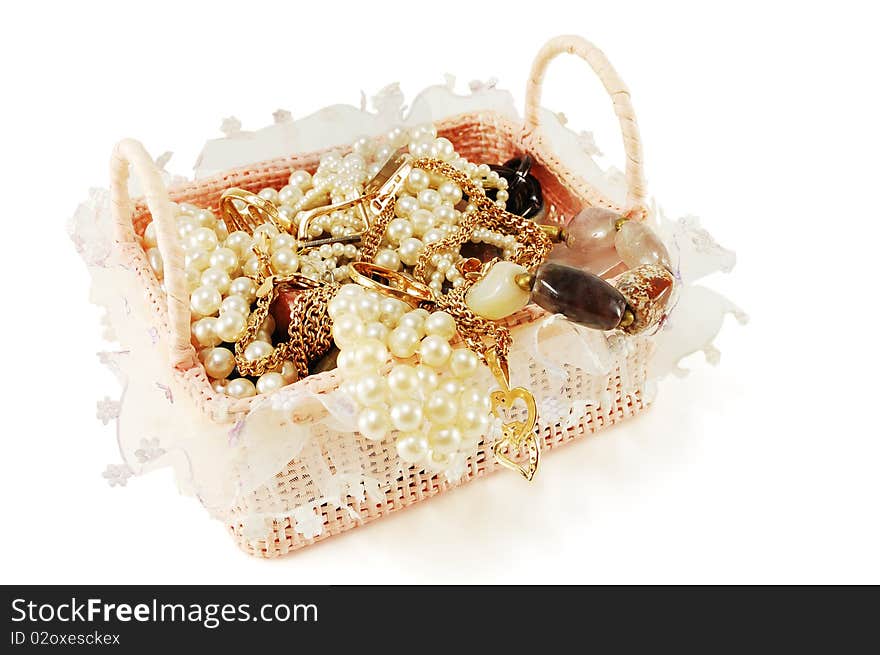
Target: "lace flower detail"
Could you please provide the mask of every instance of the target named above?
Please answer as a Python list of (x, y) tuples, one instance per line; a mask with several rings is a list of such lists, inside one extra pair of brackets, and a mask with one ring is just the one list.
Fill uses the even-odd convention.
[(121, 405), (119, 401), (111, 400), (108, 396), (97, 402), (96, 418), (101, 421), (103, 425), (107, 425), (111, 420), (115, 420), (119, 417)]
[(323, 517), (309, 506), (301, 506), (294, 510), (293, 515), (295, 522), (295, 531), (308, 539), (319, 536), (323, 531)]
[(109, 464), (102, 475), (111, 487), (118, 486), (126, 486), (128, 478), (132, 476), (133, 472), (127, 464), (117, 464), (119, 465)]
[(154, 460), (160, 457), (167, 452), (159, 446), (159, 439), (157, 438), (147, 439), (145, 438), (140, 440), (140, 447), (134, 453), (139, 463), (145, 464)]

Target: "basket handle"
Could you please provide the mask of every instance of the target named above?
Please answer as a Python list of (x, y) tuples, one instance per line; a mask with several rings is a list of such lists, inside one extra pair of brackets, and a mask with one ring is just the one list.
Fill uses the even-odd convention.
[(127, 138), (115, 145), (110, 164), (110, 187), (116, 237), (120, 243), (137, 243), (132, 220), (132, 203), (128, 189), (130, 167), (143, 187), (145, 200), (155, 225), (159, 252), (163, 261), (169, 331), (171, 338), (169, 353), (172, 366), (186, 370), (195, 364), (195, 351), (190, 342), (190, 312), (184, 265), (184, 253), (178, 241), (174, 213), (169, 197), (158, 168), (141, 143)]
[(577, 55), (589, 63), (611, 97), (621, 129), (626, 157), (626, 175), (628, 187), (627, 204), (633, 209), (640, 209), (645, 207), (645, 187), (640, 134), (627, 87), (601, 50), (582, 37), (571, 35), (562, 35), (549, 40), (538, 53), (533, 63), (526, 90), (525, 135), (530, 136), (537, 131), (540, 125), (539, 108), (543, 81), (548, 65), (556, 56), (565, 53)]

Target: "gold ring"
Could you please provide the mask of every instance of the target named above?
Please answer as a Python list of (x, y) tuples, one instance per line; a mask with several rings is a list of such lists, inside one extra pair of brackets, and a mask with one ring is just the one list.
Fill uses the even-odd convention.
[[(268, 220), (280, 231), (289, 233), (291, 226), (291, 221), (280, 216), (274, 204), (258, 195), (240, 188), (229, 188), (220, 196), (219, 209), (221, 216), (229, 231), (242, 230), (252, 234), (255, 228)], [(240, 211), (237, 203), (244, 203), (247, 219)]]
[(429, 287), (410, 276), (369, 262), (362, 261), (349, 263), (349, 275), (352, 280), (365, 288), (375, 290), (405, 302), (416, 308), (420, 302), (433, 301), (434, 297)]

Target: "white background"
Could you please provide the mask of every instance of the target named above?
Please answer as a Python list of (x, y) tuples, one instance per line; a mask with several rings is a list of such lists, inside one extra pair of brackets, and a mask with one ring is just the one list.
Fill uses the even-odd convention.
[[(3, 428), (0, 434), (0, 582), (76, 583), (641, 582), (880, 582), (877, 397), (878, 120), (877, 19), (854, 3), (776, 3), (486, 2), (398, 3), (252, 2), (170, 3), (14, 3), (4, 13), (2, 129), (3, 226)], [(110, 490), (100, 473), (118, 459), (112, 431), (95, 420), (95, 400), (116, 390), (94, 355), (100, 347), (97, 310), (87, 303), (88, 277), (66, 234), (65, 223), (90, 186), (106, 186), (110, 147), (122, 136), (139, 137), (153, 154), (175, 150), (171, 169), (186, 174), (206, 138), (218, 136), (221, 117), (236, 115), (248, 129), (265, 125), (279, 106), (300, 117), (333, 102), (353, 103), (397, 79), (409, 97), (453, 72), (464, 90), (469, 80), (495, 77), (521, 101), (531, 59), (547, 37), (573, 31), (600, 44), (628, 83), (640, 118), (650, 190), (672, 216), (693, 212), (740, 259), (735, 273), (706, 281), (749, 311), (750, 326), (728, 323), (719, 340), (722, 362), (716, 369), (695, 358), (689, 378), (665, 382), (654, 408), (640, 418), (548, 456), (534, 485), (502, 473), (285, 559), (266, 562), (244, 556), (194, 499), (179, 496), (168, 469)], [(623, 162), (611, 106), (583, 62), (571, 58), (552, 65), (543, 104), (566, 113), (575, 128), (591, 129), (611, 162)]]

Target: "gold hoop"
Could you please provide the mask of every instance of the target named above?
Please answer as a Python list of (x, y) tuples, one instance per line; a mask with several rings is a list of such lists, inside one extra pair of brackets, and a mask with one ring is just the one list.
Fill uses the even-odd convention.
[(349, 275), (352, 281), (368, 289), (372, 289), (416, 307), (422, 302), (431, 302), (435, 300), (434, 296), (429, 287), (410, 276), (369, 262), (361, 261), (349, 263)]
[[(230, 232), (237, 230), (242, 230), (252, 235), (255, 228), (268, 220), (280, 231), (289, 233), (292, 225), (288, 219), (281, 217), (273, 203), (255, 194), (240, 188), (233, 187), (226, 190), (221, 196), (219, 206), (221, 217)], [(244, 203), (246, 216), (244, 216), (238, 207), (238, 203)]]

